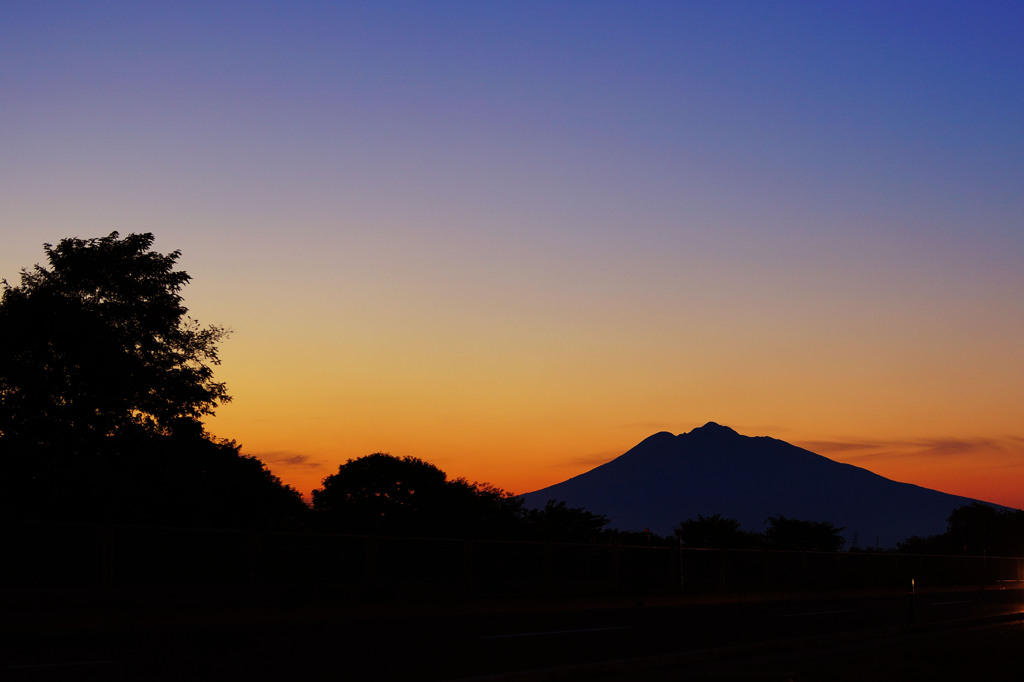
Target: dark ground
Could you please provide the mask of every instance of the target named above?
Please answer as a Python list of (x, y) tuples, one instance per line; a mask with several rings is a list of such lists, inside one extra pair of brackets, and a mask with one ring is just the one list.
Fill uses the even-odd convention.
[(1024, 680), (1024, 622), (957, 628), (930, 633), (900, 636), (855, 643), (691, 665), (675, 665), (653, 670), (594, 675), (584, 678), (598, 682), (610, 682), (614, 680), (710, 682), (860, 682), (868, 680), (875, 682), (943, 682), (1009, 680)]
[(585, 602), (425, 603), (242, 611), (181, 608), (46, 612), (35, 610), (5, 611), (0, 636), (0, 680), (105, 680), (284, 680), (288, 679), (403, 680), (486, 679), (490, 680), (711, 681), (924, 680), (1024, 680), (1024, 590), (977, 591), (919, 593), (911, 625), (905, 595), (830, 594), (794, 599), (729, 602)]

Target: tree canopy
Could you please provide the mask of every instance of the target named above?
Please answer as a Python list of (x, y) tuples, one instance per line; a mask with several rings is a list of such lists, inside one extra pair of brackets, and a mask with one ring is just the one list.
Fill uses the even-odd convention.
[(947, 529), (945, 533), (926, 537), (911, 537), (900, 543), (898, 548), (901, 552), (924, 554), (1024, 556), (1024, 511), (998, 507), (978, 502), (954, 508), (947, 520)]
[(213, 439), (205, 431), (201, 420), (230, 398), (223, 383), (214, 380), (213, 367), (219, 363), (218, 344), (228, 333), (220, 326), (203, 326), (189, 317), (180, 292), (191, 277), (175, 267), (180, 251), (163, 254), (153, 251), (154, 235), (112, 233), (105, 237), (88, 239), (70, 238), (44, 247), (48, 264), (22, 270), (17, 286), (3, 280), (0, 307), (0, 516), (118, 520), (139, 523), (235, 524), (266, 521), (266, 514), (300, 515), (305, 508), (297, 492), (284, 485), (257, 460), (242, 455), (236, 443)]
[(789, 518), (781, 515), (768, 518), (768, 527), (765, 534), (769, 547), (773, 549), (788, 550), (823, 551), (827, 552), (838, 551), (844, 546), (845, 540), (841, 534), (844, 528), (838, 528), (829, 522), (819, 522)]
[(685, 546), (703, 548), (721, 548), (736, 549), (753, 547), (763, 544), (763, 538), (755, 533), (743, 531), (738, 520), (732, 518), (722, 517), (719, 513), (708, 517), (699, 514), (696, 519), (688, 519), (680, 523), (675, 530), (675, 534)]
[(687, 547), (742, 549), (759, 547), (778, 550), (839, 551), (846, 541), (841, 534), (843, 528), (838, 528), (831, 523), (801, 520), (778, 515), (765, 520), (767, 527), (764, 533), (760, 533), (742, 530), (738, 520), (715, 514), (709, 517), (700, 515), (695, 519), (689, 519), (680, 523), (675, 530), (676, 535)]
[(215, 326), (202, 327), (188, 316), (180, 292), (191, 277), (175, 267), (180, 251), (163, 254), (152, 251), (153, 234), (131, 234), (123, 238), (115, 231), (106, 237), (89, 239), (70, 238), (44, 247), (49, 265), (22, 270), (20, 285), (13, 286), (4, 280), (0, 309), (0, 416), (0, 437), (25, 437), (37, 443), (107, 436), (129, 426), (155, 433), (168, 433), (182, 426), (193, 429), (199, 420), (230, 399), (223, 383), (214, 380), (212, 366), (219, 363), (217, 344), (227, 335), (225, 329)]
[(376, 453), (342, 463), (336, 473), (324, 478), (322, 488), (312, 491), (313, 507), (326, 528), (340, 533), (431, 536), (460, 536), (486, 534), (497, 528), (514, 525), (521, 509), (521, 502), (513, 496), (490, 486), (469, 483), (464, 479), (448, 480), (446, 473), (434, 465), (415, 457), (396, 457), (386, 453)]
[(322, 488), (312, 491), (313, 508), (321, 527), (328, 531), (355, 534), (363, 534), (531, 540), (586, 543), (597, 541), (608, 519), (552, 500), (543, 509), (525, 509), (521, 498), (492, 485), (468, 482), (465, 478), (449, 479), (439, 467), (414, 457), (398, 457), (383, 453), (376, 453), (340, 464), (338, 471), (323, 480)]

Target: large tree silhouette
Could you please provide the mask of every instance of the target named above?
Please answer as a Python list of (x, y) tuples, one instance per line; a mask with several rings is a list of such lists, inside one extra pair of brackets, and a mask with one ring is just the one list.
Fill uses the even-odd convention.
[(313, 506), (324, 528), (336, 532), (363, 534), (452, 537), (512, 536), (520, 532), (522, 503), (517, 497), (486, 484), (470, 483), (464, 479), (449, 480), (445, 472), (434, 465), (415, 457), (397, 457), (384, 453), (349, 460), (340, 466), (337, 473), (324, 478), (322, 488), (312, 491)]
[(214, 441), (204, 430), (201, 420), (229, 398), (224, 384), (213, 379), (213, 366), (218, 365), (218, 344), (227, 334), (222, 327), (202, 325), (188, 317), (181, 293), (190, 275), (174, 268), (181, 252), (162, 254), (152, 250), (153, 234), (113, 234), (93, 239), (70, 238), (44, 247), (48, 263), (23, 270), (18, 285), (1, 282), (0, 314), (0, 514), (44, 518), (213, 523), (255, 515), (225, 508), (244, 498), (275, 498), (296, 512), (301, 499), (257, 463), (241, 456), (237, 444)]
[(947, 529), (945, 533), (926, 537), (910, 537), (899, 544), (899, 551), (909, 553), (928, 554), (1024, 556), (1024, 511), (999, 507), (979, 502), (955, 508), (947, 519)]
[(26, 437), (40, 443), (108, 436), (124, 428), (138, 428), (155, 433), (169, 433), (182, 426), (191, 430), (202, 417), (212, 413), (217, 404), (230, 400), (223, 383), (214, 381), (212, 366), (219, 363), (217, 345), (227, 333), (219, 326), (202, 327), (188, 316), (180, 292), (191, 277), (174, 267), (180, 253), (161, 254), (152, 251), (153, 234), (131, 234), (123, 238), (115, 231), (105, 238), (63, 240), (56, 246), (44, 245), (49, 265), (22, 270), (20, 285), (12, 286), (4, 280), (0, 314), (0, 436)]
[(448, 479), (444, 471), (432, 464), (415, 457), (397, 457), (384, 453), (376, 453), (341, 464), (337, 472), (325, 478), (321, 488), (312, 491), (313, 508), (321, 528), (339, 533), (410, 536), (455, 537), (588, 543), (598, 541), (608, 520), (584, 509), (567, 507), (564, 502), (550, 501), (543, 509), (525, 509), (522, 498), (492, 485), (468, 482), (465, 478)]

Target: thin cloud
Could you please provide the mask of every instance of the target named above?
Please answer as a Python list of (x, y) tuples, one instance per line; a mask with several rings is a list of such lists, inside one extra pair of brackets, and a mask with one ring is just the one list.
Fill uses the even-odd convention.
[(819, 454), (830, 452), (851, 452), (869, 450), (876, 450), (887, 445), (877, 442), (855, 442), (833, 441), (799, 441), (798, 446)]
[(1024, 438), (1016, 437), (994, 438), (979, 437), (966, 439), (948, 438), (924, 439), (919, 441), (920, 453), (937, 456), (955, 456), (969, 454), (973, 451), (981, 450), (1024, 454)]
[(1014, 436), (1004, 437), (980, 437), (966, 438), (944, 437), (895, 440), (859, 441), (801, 441), (800, 446), (820, 454), (844, 454), (846, 460), (865, 460), (915, 458), (944, 458), (970, 457), (982, 452), (988, 454), (997, 453), (1009, 456), (1019, 456), (1024, 463), (1024, 437)]
[(301, 469), (315, 469), (324, 467), (324, 463), (317, 460), (311, 460), (308, 455), (287, 451), (272, 451), (268, 452), (256, 453), (257, 457), (269, 465), (276, 465), (282, 468)]

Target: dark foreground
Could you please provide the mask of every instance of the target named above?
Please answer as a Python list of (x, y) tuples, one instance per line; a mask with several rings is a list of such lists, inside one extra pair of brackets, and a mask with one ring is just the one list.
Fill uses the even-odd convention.
[(638, 600), (349, 604), (206, 609), (169, 604), (101, 611), (6, 612), (0, 637), (0, 680), (284, 680), (300, 678), (362, 680), (447, 680), (473, 678), (517, 680), (573, 679), (594, 680), (1024, 680), (1023, 591), (979, 589), (916, 594), (912, 603), (906, 594), (825, 594), (812, 597), (744, 601)]
[(636, 680), (647, 682), (682, 680), (689, 682), (784, 682), (864, 682), (953, 682), (983, 680), (1024, 680), (1024, 624), (1019, 622), (958, 627), (940, 631), (879, 638), (847, 644), (816, 647), (771, 654), (740, 657), (701, 664), (673, 665), (616, 673), (596, 673), (585, 678), (597, 682)]

